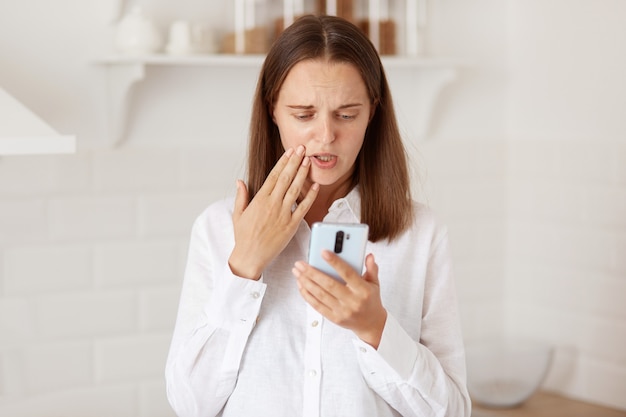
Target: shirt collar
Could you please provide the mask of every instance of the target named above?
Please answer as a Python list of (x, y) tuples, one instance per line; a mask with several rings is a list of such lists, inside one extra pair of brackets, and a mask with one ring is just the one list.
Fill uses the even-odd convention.
[(361, 196), (357, 185), (344, 197), (336, 200), (332, 203), (327, 215), (325, 216), (324, 221), (335, 222), (360, 223), (361, 213)]

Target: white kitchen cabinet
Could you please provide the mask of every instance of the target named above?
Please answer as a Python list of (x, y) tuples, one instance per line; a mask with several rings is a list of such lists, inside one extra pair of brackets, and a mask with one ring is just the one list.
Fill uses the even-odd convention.
[(0, 155), (21, 155), (44, 154), (63, 154), (75, 152), (75, 136), (60, 135), (44, 121), (6, 91), (0, 87)]

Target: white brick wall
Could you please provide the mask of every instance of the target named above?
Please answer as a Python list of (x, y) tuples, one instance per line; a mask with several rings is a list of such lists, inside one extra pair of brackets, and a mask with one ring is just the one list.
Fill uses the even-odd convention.
[(137, 287), (167, 283), (178, 282), (177, 276), (181, 266), (181, 258), (180, 245), (175, 241), (143, 241), (141, 242), (124, 242), (110, 243), (97, 245), (95, 252), (95, 277), (96, 285), (100, 288), (112, 288)]
[(78, 289), (84, 290), (92, 286), (93, 257), (91, 248), (79, 245), (59, 245), (51, 246), (46, 246), (9, 249), (4, 252), (4, 293), (8, 295), (28, 295), (53, 291), (70, 291)]
[(504, 286), (506, 249), (504, 243), (506, 239), (506, 166), (507, 150), (506, 143), (501, 140), (487, 140), (473, 141), (442, 138), (417, 144), (420, 156), (411, 158), (419, 172), (419, 177), (414, 180), (424, 186), (416, 192), (416, 197), (432, 206), (438, 216), (448, 227), (454, 263), (464, 336), (468, 342), (494, 337), (502, 333), (504, 309), (502, 298)]
[(71, 156), (3, 158), (0, 162), (0, 354), (0, 415), (25, 416), (102, 416), (157, 417), (174, 415), (166, 402), (163, 377), (165, 360), (174, 324), (192, 221), (211, 201), (233, 194), (235, 178), (241, 175), (244, 157), (237, 145), (225, 144), (214, 148), (128, 148), (83, 151)]
[(96, 238), (104, 239), (119, 238), (130, 238), (136, 234), (136, 217), (137, 205), (135, 197), (115, 195), (117, 196), (77, 196), (54, 198), (49, 201), (50, 233), (52, 239), (65, 240), (70, 240)]
[(133, 382), (148, 379), (158, 379), (162, 377), (170, 339), (169, 334), (148, 334), (139, 333), (126, 337), (108, 338), (96, 342), (95, 355), (96, 381), (100, 383), (110, 383)]
[[(624, 261), (626, 250), (626, 182), (624, 174), (626, 163), (626, 127), (624, 116), (626, 85), (618, 74), (626, 74), (626, 55), (613, 53), (626, 48), (623, 26), (626, 15), (626, 3), (607, 0), (592, 2), (581, 0), (511, 0), (509, 4), (509, 58), (510, 68), (508, 129), (510, 134), (509, 171), (509, 230), (507, 238), (506, 328), (510, 333), (542, 340), (555, 345), (557, 354), (546, 387), (574, 397), (626, 409), (626, 358), (623, 352), (626, 345), (626, 305), (623, 300), (626, 289)], [(594, 29), (580, 30), (590, 24)]]
[[(52, 394), (44, 394), (37, 396), (21, 398), (17, 400), (6, 401), (2, 406), (3, 415), (15, 417), (57, 417), (61, 416), (94, 417), (106, 417), (110, 416), (121, 417), (132, 417), (140, 415), (138, 400), (138, 389), (132, 384), (120, 384), (116, 385), (90, 386), (58, 391)], [(148, 417), (148, 414), (141, 414), (141, 417)], [(168, 416), (173, 417), (173, 413)]]
[(181, 287), (182, 276), (177, 275), (176, 283), (171, 285), (158, 287), (152, 286), (140, 290), (138, 302), (139, 326), (139, 331), (144, 332), (165, 332), (169, 334), (173, 331)]
[[(549, 388), (585, 399), (626, 409), (623, 391), (626, 381), (626, 325), (626, 305), (623, 301), (626, 290), (624, 259), (626, 235), (626, 182), (618, 173), (617, 157), (623, 157), (623, 144), (612, 142), (585, 141), (551, 142), (544, 140), (519, 140), (510, 143), (510, 180), (509, 195), (511, 203), (506, 289), (507, 313), (506, 329), (513, 334), (546, 341), (556, 347), (557, 357), (547, 382)], [(618, 396), (616, 386), (623, 387)]]
[(93, 337), (120, 334), (127, 334), (137, 330), (137, 295), (134, 290), (126, 289), (120, 290), (74, 291), (35, 297), (35, 314), (39, 334), (46, 338)]
[(91, 342), (87, 340), (74, 341), (69, 340), (60, 342), (48, 342), (29, 346), (24, 352), (23, 365), (24, 378), (26, 382), (26, 392), (30, 395), (34, 396), (52, 391), (62, 391), (73, 388), (80, 387), (90, 384), (94, 377), (93, 347)]
[(48, 225), (46, 215), (46, 206), (44, 201), (39, 199), (31, 200), (15, 199), (17, 200), (0, 200), (0, 229), (2, 232), (0, 235), (0, 243), (4, 244), (25, 241), (32, 241), (43, 240), (47, 237), (48, 231)]

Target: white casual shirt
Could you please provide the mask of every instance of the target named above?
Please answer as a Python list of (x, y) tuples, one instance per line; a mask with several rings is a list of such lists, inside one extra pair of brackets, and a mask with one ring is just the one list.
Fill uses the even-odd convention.
[[(227, 262), (234, 245), (232, 217), (233, 198), (212, 204), (200, 215), (194, 224), (176, 325), (166, 366), (167, 394), (171, 405), (180, 417), (235, 416), (302, 417), (470, 416), (470, 402), (466, 387), (465, 361), (446, 231), (436, 223), (430, 210), (416, 202), (413, 226), (394, 241), (367, 242), (367, 253), (373, 253), (379, 269), (381, 299), (388, 315), (378, 350), (360, 340), (351, 332), (327, 320), (308, 305), (299, 294), (292, 268), (296, 260), (306, 260), (311, 230), (304, 220), (284, 251), (267, 267), (259, 281), (237, 277), (231, 271)], [(324, 222), (360, 222), (360, 195), (356, 189), (332, 204)]]

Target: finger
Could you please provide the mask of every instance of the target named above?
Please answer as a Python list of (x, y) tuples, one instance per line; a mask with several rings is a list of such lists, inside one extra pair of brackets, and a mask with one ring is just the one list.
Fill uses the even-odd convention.
[[(285, 204), (287, 204), (291, 207), (303, 194), (303, 189), (309, 173), (311, 165), (311, 161), (309, 157), (304, 157), (299, 168), (295, 178), (294, 179), (285, 196)], [(315, 183), (306, 191), (306, 193), (298, 204), (299, 206), (294, 214), (299, 220), (307, 213), (310, 207), (317, 196), (319, 189), (319, 184)]]
[(322, 292), (326, 292), (334, 298), (341, 298), (347, 291), (345, 285), (334, 278), (303, 261), (299, 261), (295, 263), (293, 271), (295, 276), (303, 282), (307, 281), (307, 287), (313, 292), (317, 294)]
[(316, 199), (319, 192), (320, 187), (318, 183), (314, 183), (309, 189), (303, 199), (300, 201), (293, 214), (293, 217), (299, 221), (303, 219), (308, 212), (311, 207)]
[(323, 305), (331, 309), (338, 304), (338, 299), (337, 295), (343, 290), (345, 291), (345, 286), (331, 277), (319, 271), (313, 267), (299, 260), (295, 265), (292, 271), (297, 280), (300, 291), (303, 295), (308, 294), (305, 298), (308, 302), (313, 299), (316, 301), (311, 305)]
[(362, 285), (361, 271), (355, 271), (349, 264), (334, 253), (328, 250), (324, 250), (322, 253), (322, 258), (332, 267), (336, 270), (338, 274), (342, 277), (348, 286), (355, 286)]
[(279, 178), (281, 173), (287, 165), (289, 161), (291, 156), (294, 152), (293, 148), (289, 148), (279, 159), (268, 175), (266, 179), (261, 187), (258, 191), (264, 194), (270, 194), (274, 188)]
[(334, 318), (334, 310), (323, 302), (317, 298), (309, 291), (301, 285), (298, 285), (299, 291), (304, 300), (315, 310), (323, 316), (330, 319), (332, 321)]
[(240, 218), (241, 215), (248, 205), (248, 192), (247, 187), (243, 181), (237, 179), (236, 186), (237, 187), (234, 208), (233, 214), (233, 218), (235, 221)]
[(375, 262), (374, 255), (370, 253), (367, 256), (365, 262), (366, 272), (363, 276), (365, 280), (374, 284), (379, 285), (379, 281), (378, 272), (379, 271), (377, 263)]
[[(303, 159), (306, 151), (304, 146), (301, 145), (296, 148), (295, 154), (292, 154), (283, 170), (279, 174), (274, 187), (271, 192), (271, 195), (279, 199), (283, 199), (288, 190), (292, 185), (302, 164)], [(299, 195), (299, 188), (298, 193)]]
[(285, 194), (284, 203), (290, 207), (294, 203), (295, 203), (300, 195), (304, 182), (308, 174), (311, 162), (309, 158), (305, 157), (302, 160), (292, 181), (289, 185), (287, 189)]

